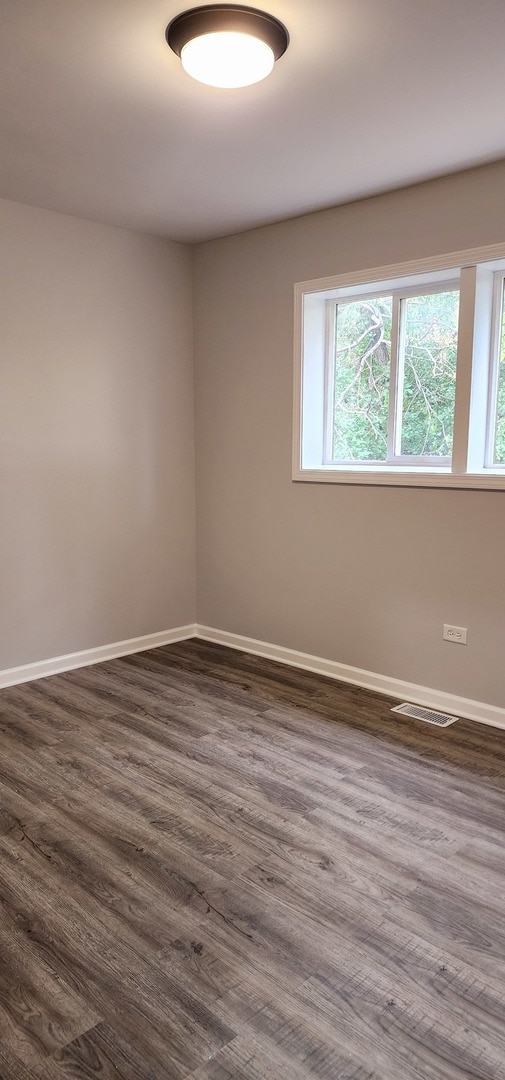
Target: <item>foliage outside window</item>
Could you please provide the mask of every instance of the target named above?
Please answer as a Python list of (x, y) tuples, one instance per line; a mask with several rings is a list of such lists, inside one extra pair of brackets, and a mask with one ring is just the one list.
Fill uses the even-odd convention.
[(294, 478), (350, 482), (429, 483), (436, 485), (505, 487), (505, 247), (503, 259), (470, 265), (438, 267), (431, 272), (418, 263), (411, 275), (393, 276), (386, 267), (381, 279), (368, 281), (363, 273), (354, 281), (340, 278), (296, 287), (300, 337), (297, 347), (295, 402)]

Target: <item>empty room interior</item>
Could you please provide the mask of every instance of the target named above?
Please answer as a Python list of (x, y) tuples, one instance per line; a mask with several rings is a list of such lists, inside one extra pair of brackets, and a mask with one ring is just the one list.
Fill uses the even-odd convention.
[(1, 0), (0, 16), (0, 1080), (505, 1080), (505, 5), (499, 0), (276, 0), (263, 7), (210, 4), (189, 8), (169, 0)]

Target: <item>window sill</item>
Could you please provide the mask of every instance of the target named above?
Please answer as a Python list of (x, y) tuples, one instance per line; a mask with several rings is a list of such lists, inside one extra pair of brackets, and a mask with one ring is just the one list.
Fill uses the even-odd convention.
[(432, 469), (418, 468), (401, 469), (397, 467), (386, 467), (371, 466), (365, 470), (358, 467), (336, 468), (332, 466), (325, 466), (315, 469), (294, 469), (292, 480), (299, 482), (368, 485), (467, 489), (480, 490), (505, 490), (505, 471), (494, 471), (490, 470), (485, 473), (463, 474), (457, 475), (441, 468)]

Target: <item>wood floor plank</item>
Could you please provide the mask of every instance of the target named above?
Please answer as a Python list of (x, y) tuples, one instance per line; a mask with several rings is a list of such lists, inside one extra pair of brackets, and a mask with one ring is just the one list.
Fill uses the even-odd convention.
[(401, 981), (392, 983), (377, 970), (373, 971), (353, 970), (351, 975), (341, 971), (330, 980), (314, 977), (303, 987), (299, 1005), (333, 1026), (337, 1015), (339, 1036), (342, 1044), (350, 1048), (360, 1045), (362, 1062), (382, 1075), (398, 1075), (410, 1080), (466, 1080), (470, 1076), (485, 1080), (497, 1080), (504, 1061), (502, 1049), (495, 1041), (496, 1029), (481, 1025), (469, 1031), (457, 1010), (442, 1010), (437, 1002), (420, 995), (417, 989), (411, 995)]
[(56, 1080), (60, 1077), (66, 1078), (70, 1076), (78, 1080), (121, 1080), (168, 1080), (172, 1076), (177, 1076), (177, 1072), (171, 1072), (169, 1063), (161, 1065), (154, 1059), (149, 1060), (145, 1052), (139, 1053), (106, 1024), (101, 1023), (75, 1040), (56, 1052), (34, 1071), (37, 1080)]
[(190, 1080), (309, 1080), (312, 1076), (322, 1080), (376, 1080), (376, 1075), (337, 1050), (325, 1046), (317, 1040), (298, 1056), (302, 1060), (295, 1060), (290, 1047), (282, 1048), (276, 1046), (274, 1040), (267, 1042), (264, 1036), (251, 1032), (235, 1039), (191, 1076)]
[[(101, 909), (85, 895), (78, 898), (70, 884), (63, 894), (61, 882), (50, 882), (50, 863), (46, 874), (34, 856), (17, 865), (17, 873), (9, 875), (5, 872), (3, 859), (0, 880), (0, 899), (6, 924), (22, 930), (30, 939), (34, 965), (42, 961), (55, 972), (57, 979), (72, 985), (75, 993), (80, 992), (84, 1002), (78, 1014), (81, 1032), (94, 1025), (84, 1021), (93, 1003), (101, 1014), (125, 1040), (134, 1029), (138, 1044), (154, 1056), (160, 1068), (167, 1061), (174, 1075), (183, 1076), (212, 1051), (230, 1040), (236, 1034), (214, 1015), (206, 1004), (185, 991), (166, 965), (157, 962), (157, 954), (148, 949), (140, 937), (105, 909)], [(35, 1063), (31, 1047), (17, 1040), (13, 1048), (24, 1063), (31, 1066)], [(16, 980), (18, 968), (9, 962), (6, 966), (12, 980)], [(199, 916), (206, 910), (206, 903), (196, 894)], [(52, 1047), (44, 1042), (42, 1049), (45, 1057)], [(45, 1020), (52, 1031), (52, 1012)], [(178, 926), (187, 925), (181, 913)], [(58, 1039), (60, 1044), (74, 1040)], [(0, 1039), (5, 1036), (0, 1025)]]
[(36, 1074), (31, 1070), (27, 1069), (25, 1065), (19, 1061), (8, 1047), (0, 1041), (0, 1077), (4, 1080), (37, 1080)]
[[(100, 1019), (100, 1015), (86, 997), (67, 980), (54, 972), (52, 965), (32, 948), (19, 922), (14, 927), (3, 917), (0, 921), (0, 956), (2, 960), (0, 971), (0, 1044), (9, 1048), (26, 1065), (35, 1066), (41, 1057), (62, 1046)], [(1, 852), (3, 865), (6, 852)]]
[(195, 639), (0, 692), (0, 1080), (65, 1080), (96, 1077), (144, 1080), (490, 1080), (505, 1079), (505, 733), (462, 721), (443, 731), (391, 714), (387, 697)]

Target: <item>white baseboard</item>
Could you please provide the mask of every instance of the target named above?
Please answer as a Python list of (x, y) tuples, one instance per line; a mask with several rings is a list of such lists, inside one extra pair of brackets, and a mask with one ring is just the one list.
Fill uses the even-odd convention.
[(196, 636), (196, 624), (187, 625), (168, 630), (89, 649), (0, 671), (0, 688), (3, 688), (42, 678), (81, 667), (96, 664), (123, 656), (155, 648)]
[(147, 650), (195, 637), (323, 675), (389, 696), (446, 712), (505, 730), (505, 709), (379, 674), (248, 637), (197, 624), (190, 624), (180, 627), (16, 667), (0, 671), (0, 689)]
[(365, 670), (240, 635), (197, 624), (196, 636), (205, 640), (257, 655), (368, 689), (395, 698), (432, 708), (494, 727), (505, 729), (505, 709), (423, 686), (406, 682)]

